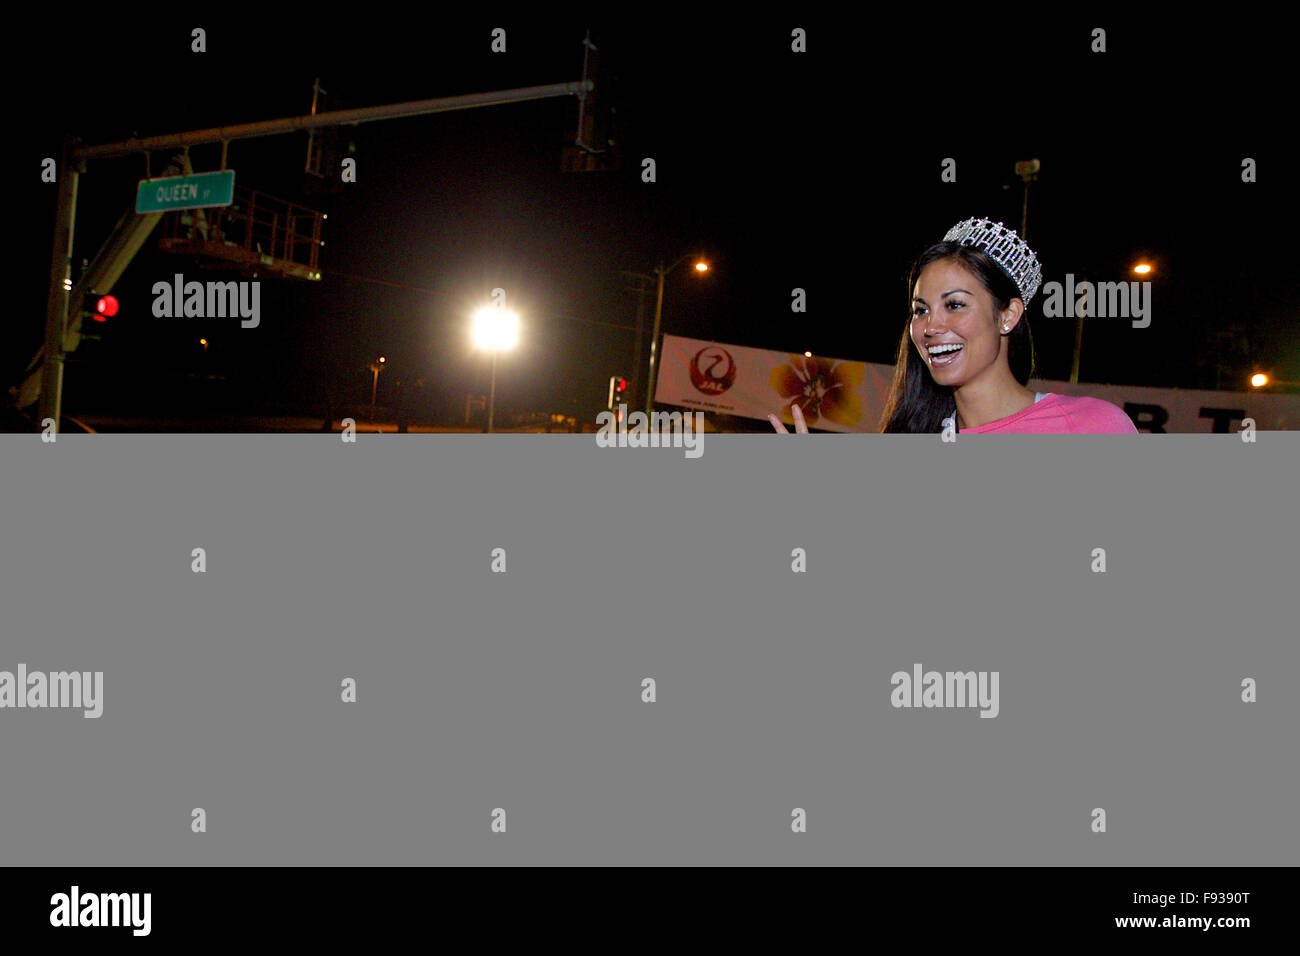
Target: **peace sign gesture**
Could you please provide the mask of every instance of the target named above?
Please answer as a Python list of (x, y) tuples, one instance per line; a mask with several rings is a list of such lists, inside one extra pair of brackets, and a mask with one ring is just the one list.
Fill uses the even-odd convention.
[[(796, 403), (791, 406), (791, 410), (794, 421), (796, 433), (801, 434), (808, 434), (808, 429), (800, 405)], [(784, 434), (790, 434), (781, 421), (775, 414), (769, 413), (768, 418), (773, 425), (777, 432)]]

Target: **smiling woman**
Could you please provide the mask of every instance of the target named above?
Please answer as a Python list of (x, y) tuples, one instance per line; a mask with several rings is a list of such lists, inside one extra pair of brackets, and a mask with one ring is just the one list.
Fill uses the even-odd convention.
[(1011, 229), (982, 219), (960, 223), (916, 260), (909, 277), (910, 315), (900, 341), (894, 377), (881, 421), (881, 432), (932, 433), (943, 431), (945, 419), (953, 418), (956, 431), (967, 433), (1137, 433), (1133, 423), (1118, 407), (1097, 399), (1037, 393), (1026, 387), (1034, 369), (1033, 345), (1025, 310), (1041, 282), (1041, 269), (1034, 253)]

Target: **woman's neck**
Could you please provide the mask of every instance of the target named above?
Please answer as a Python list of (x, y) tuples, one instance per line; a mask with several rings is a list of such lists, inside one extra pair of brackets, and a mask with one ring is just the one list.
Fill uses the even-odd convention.
[(957, 409), (957, 424), (959, 429), (969, 429), (979, 427), (1013, 415), (1034, 404), (1036, 394), (1009, 377), (1005, 380), (992, 379), (986, 382), (972, 382), (958, 388), (954, 393)]

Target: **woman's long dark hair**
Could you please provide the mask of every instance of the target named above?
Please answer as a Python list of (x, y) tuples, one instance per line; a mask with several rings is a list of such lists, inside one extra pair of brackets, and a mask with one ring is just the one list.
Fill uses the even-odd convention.
[[(881, 419), (881, 433), (937, 433), (943, 430), (943, 419), (956, 416), (956, 405), (952, 387), (937, 385), (910, 338), (912, 299), (918, 278), (925, 266), (938, 260), (951, 259), (966, 267), (992, 295), (996, 309), (1000, 311), (1007, 308), (1011, 299), (1020, 297), (1015, 284), (982, 250), (953, 241), (932, 245), (913, 263), (908, 280), (908, 321), (904, 326), (897, 354), (894, 377)], [(1008, 358), (1011, 373), (1023, 387), (1034, 373), (1034, 351), (1027, 313), (1008, 334)]]

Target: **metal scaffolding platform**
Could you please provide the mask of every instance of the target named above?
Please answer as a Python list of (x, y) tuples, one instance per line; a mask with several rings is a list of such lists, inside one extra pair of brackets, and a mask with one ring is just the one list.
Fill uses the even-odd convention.
[(279, 277), (315, 281), (320, 279), (319, 254), (324, 214), (246, 187), (236, 185), (233, 203), (227, 207), (213, 207), (167, 213), (159, 246), (162, 251), (194, 256), (201, 267), (237, 270), (251, 277)]

